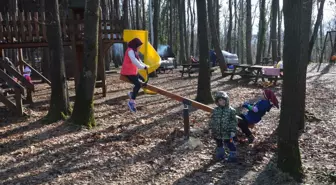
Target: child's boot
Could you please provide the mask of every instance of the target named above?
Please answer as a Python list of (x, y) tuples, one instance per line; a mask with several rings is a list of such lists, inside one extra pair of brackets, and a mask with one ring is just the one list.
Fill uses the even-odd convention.
[(252, 134), (249, 136), (248, 137), (248, 141), (249, 143), (253, 143), (253, 142), (255, 138)]
[(236, 162), (237, 161), (236, 152), (237, 151), (230, 151), (227, 161), (230, 162)]
[(222, 147), (217, 147), (216, 150), (216, 160), (221, 160), (225, 159), (225, 149)]
[(129, 99), (128, 106), (131, 111), (131, 112), (135, 113), (136, 111), (136, 106), (135, 101), (131, 99), (130, 101)]

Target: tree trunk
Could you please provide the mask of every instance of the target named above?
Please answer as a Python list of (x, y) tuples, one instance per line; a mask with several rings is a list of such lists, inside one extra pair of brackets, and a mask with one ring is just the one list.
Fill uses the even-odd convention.
[(264, 50), (263, 46), (264, 46), (266, 30), (266, 0), (261, 0), (260, 5), (260, 11), (259, 27), (258, 36), (257, 49), (256, 60), (256, 64), (260, 64), (262, 60), (262, 51)]
[(171, 48), (172, 47), (173, 37), (173, 14), (174, 16), (173, 12), (173, 8), (172, 1), (169, 1), (169, 15), (170, 13), (169, 18), (169, 31), (168, 44)]
[(239, 31), (239, 37), (237, 38), (241, 38), (237, 40), (239, 40), (239, 47), (238, 47), (240, 55), (241, 63), (244, 63), (245, 54), (244, 51), (244, 32), (243, 30), (244, 26), (243, 21), (244, 23), (244, 8), (243, 4), (244, 6), (243, 0), (239, 0), (239, 12), (240, 10), (239, 17), (239, 24), (238, 22), (239, 29), (238, 27)]
[(279, 57), (281, 57), (281, 34), (282, 18), (282, 9), (280, 12), (280, 7), (278, 7), (278, 29), (277, 36), (278, 34), (277, 42), (278, 40), (277, 55)]
[(228, 52), (232, 52), (232, 46), (231, 42), (232, 38), (231, 39), (232, 35), (232, 29), (233, 25), (232, 27), (233, 21), (232, 6), (232, 0), (229, 0), (229, 24), (227, 36), (227, 42), (226, 49)]
[(140, 11), (139, 7), (140, 9), (139, 4), (139, 0), (135, 0), (136, 4), (135, 2), (136, 14), (136, 29), (140, 29)]
[(160, 0), (154, 0), (154, 4), (153, 21), (153, 27), (154, 31), (153, 29), (154, 39), (153, 46), (157, 51), (159, 40), (158, 41), (159, 36), (158, 38), (159, 28), (160, 12)]
[(178, 1), (178, 6), (179, 14), (178, 12), (179, 20), (179, 30), (180, 42), (180, 46), (179, 55), (181, 63), (184, 64), (188, 61), (187, 60), (185, 57), (185, 46), (184, 31), (184, 27), (183, 22), (184, 24), (183, 15), (185, 13), (182, 5), (185, 2), (183, 1)]
[(218, 38), (219, 38), (217, 34), (216, 35), (215, 22), (211, 15), (212, 0), (208, 0), (208, 10), (209, 24), (211, 32), (211, 39), (214, 46), (215, 52), (216, 52), (216, 56), (219, 62), (219, 64), (221, 71), (222, 75), (224, 75), (224, 73), (227, 69), (227, 65), (224, 58), (223, 54), (220, 47)]
[(183, 12), (185, 12), (181, 15), (183, 15), (183, 20), (184, 24), (183, 24), (184, 26), (183, 27), (184, 31), (183, 29), (184, 33), (184, 37), (185, 41), (184, 39), (185, 45), (184, 44), (185, 48), (185, 57), (188, 61), (189, 56), (190, 58), (189, 51), (189, 46), (188, 41), (187, 28), (186, 13), (185, 14), (186, 10), (185, 3), (186, 2), (182, 1), (184, 3), (181, 3), (183, 7)]
[(251, 44), (252, 36), (252, 24), (251, 7), (251, 0), (246, 0), (246, 33), (246, 54), (247, 64), (251, 64), (250, 65), (253, 63), (252, 58), (252, 48)]
[(191, 41), (190, 45), (191, 51), (191, 55), (195, 56), (195, 20), (196, 16), (195, 14), (196, 0), (193, 0), (192, 11), (191, 15), (192, 15), (191, 33)]
[(277, 22), (277, 16), (279, 4), (279, 0), (272, 0), (272, 9), (271, 7), (272, 15), (271, 30), (271, 34), (272, 52), (272, 62), (277, 61), (278, 56), (277, 55)]
[(219, 8), (220, 10), (219, 5), (219, 0), (214, 0), (214, 4), (213, 2), (215, 13), (215, 17), (214, 15), (215, 19), (215, 23), (216, 33), (218, 37), (218, 41), (220, 41), (220, 24), (219, 11), (220, 13)]
[(208, 44), (208, 40), (203, 38), (207, 38), (207, 33), (206, 12), (206, 0), (197, 0), (197, 6), (198, 32), (199, 48), (200, 56), (199, 60), (200, 64), (200, 69), (198, 79), (198, 85), (197, 92), (196, 101), (203, 103), (212, 103), (213, 99), (211, 94), (209, 64), (209, 57), (208, 53), (209, 49)]
[(143, 15), (142, 20), (143, 18), (142, 25), (142, 29), (145, 30), (146, 30), (146, 11), (145, 4), (144, 0), (142, 0), (142, 13), (143, 13), (142, 17)]
[(278, 129), (278, 167), (283, 171), (288, 173), (298, 181), (301, 181), (303, 172), (302, 170), (300, 154), (298, 141), (299, 137), (299, 130), (304, 120), (304, 116), (306, 79), (306, 75), (308, 59), (308, 52), (309, 32), (307, 32), (310, 28), (312, 5), (312, 1), (296, 0), (284, 0), (283, 8), (285, 28), (284, 41), (284, 49), (283, 53), (284, 63), (284, 76), (280, 119), (280, 123)]
[(68, 87), (65, 74), (64, 53), (63, 43), (62, 39), (61, 30), (58, 1), (56, 0), (51, 0), (45, 4), (47, 25), (47, 33), (48, 43), (50, 58), (52, 61), (51, 65), (51, 69), (53, 69), (51, 73), (51, 94), (50, 105), (47, 117), (48, 122), (52, 123), (59, 120), (64, 119), (70, 114), (70, 107), (69, 102)]
[[(128, 0), (124, 0), (123, 3), (122, 7), (123, 15), (124, 16), (126, 12), (126, 17), (125, 17), (127, 21), (126, 23), (128, 24)], [(114, 0), (114, 4), (115, 14), (116, 18), (119, 19), (120, 15), (119, 9), (120, 10), (119, 0)], [(127, 26), (126, 28), (128, 28)]]
[(238, 13), (237, 0), (234, 0), (234, 10), (235, 8), (234, 15), (235, 18), (234, 21), (235, 19), (234, 24), (234, 37), (233, 42), (234, 40), (233, 49), (233, 53), (239, 54), (237, 47), (238, 49), (238, 41), (237, 36), (238, 32), (237, 28), (238, 16), (237, 11)]
[(319, 28), (322, 22), (323, 15), (323, 11), (325, 0), (321, 0), (320, 2), (320, 6), (319, 6), (317, 18), (313, 29), (313, 32), (310, 38), (309, 45), (309, 61), (311, 61), (312, 52), (315, 41), (317, 37), (318, 31)]
[[(42, 48), (42, 54), (41, 61), (42, 67), (41, 65), (42, 71), (43, 76), (44, 76), (48, 79), (50, 80), (51, 79), (50, 72), (50, 67), (49, 48)], [(40, 3), (40, 13), (45, 12), (45, 0), (41, 0)]]
[(130, 27), (134, 29), (136, 28), (135, 18), (134, 7), (133, 2), (134, 4), (133, 0), (131, 0), (130, 2), (129, 0), (130, 14)]
[(93, 97), (97, 74), (98, 54), (98, 42), (99, 22), (100, 15), (99, 11), (100, 1), (86, 0), (86, 5), (84, 21), (84, 54), (82, 68), (80, 72), (80, 78), (78, 86), (76, 90), (76, 96), (72, 119), (75, 124), (84, 125), (90, 128), (96, 126), (94, 115), (94, 110)]
[(128, 15), (128, 0), (123, 0), (123, 6), (122, 4), (123, 13), (123, 17), (124, 29), (128, 29), (129, 28)]

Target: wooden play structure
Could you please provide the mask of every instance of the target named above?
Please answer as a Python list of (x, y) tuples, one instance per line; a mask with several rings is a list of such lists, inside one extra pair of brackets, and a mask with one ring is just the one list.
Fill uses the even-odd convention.
[[(329, 49), (328, 52), (330, 52), (330, 55), (328, 55), (330, 63), (331, 61), (332, 63), (332, 58), (336, 53), (336, 31), (328, 31), (326, 34), (323, 47), (321, 52), (319, 64), (317, 71), (319, 71), (321, 65), (323, 61), (325, 51), (326, 53), (327, 51), (325, 50)], [(329, 41), (330, 45), (328, 43)]]
[[(48, 44), (45, 12), (19, 12), (18, 15), (14, 16), (8, 12), (0, 14), (0, 52), (3, 59), (4, 55), (3, 49), (18, 49), (19, 53), (20, 69), (24, 66), (28, 66), (32, 69), (32, 73), (36, 73), (48, 83), (51, 83), (47, 79), (31, 66), (24, 61), (22, 55), (22, 48), (29, 48), (48, 47)], [(83, 58), (84, 17), (85, 5), (85, 1), (77, 0), (69, 0), (69, 14), (65, 17), (61, 17), (61, 26), (63, 45), (68, 46), (72, 48), (75, 65), (75, 82), (78, 82), (79, 72)], [(105, 54), (114, 43), (124, 43), (122, 36), (123, 28), (122, 20), (118, 19), (114, 19), (112, 20), (100, 20), (99, 41), (99, 53), (98, 70), (96, 88), (102, 88), (102, 92), (104, 97), (106, 96), (105, 70), (104, 59)], [(10, 84), (15, 89), (16, 95), (16, 104), (15, 104), (7, 98), (0, 94), (0, 101), (4, 103), (10, 109), (22, 114), (22, 100), (19, 95), (19, 94), (23, 95), (25, 91), (30, 93), (28, 96), (32, 96), (30, 92), (34, 89), (32, 83), (29, 86), (21, 74), (11, 68), (10, 66), (3, 64), (2, 68), (4, 68), (21, 81), (22, 85), (14, 80), (0, 69), (0, 79)]]

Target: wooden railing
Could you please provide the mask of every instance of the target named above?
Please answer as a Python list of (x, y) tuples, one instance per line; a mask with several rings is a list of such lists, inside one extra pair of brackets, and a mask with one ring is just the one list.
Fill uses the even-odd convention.
[[(20, 43), (43, 42), (47, 42), (47, 30), (46, 25), (47, 23), (45, 13), (31, 12), (26, 13), (20, 12), (15, 16), (10, 15), (9, 13), (3, 14), (0, 13), (0, 44), (7, 43)], [(70, 42), (73, 37), (77, 40), (82, 40), (84, 33), (84, 20), (80, 18), (79, 13), (74, 16), (71, 15), (65, 18), (61, 18), (61, 25), (62, 37), (64, 42)], [(107, 40), (122, 40), (122, 32), (123, 30), (122, 25), (123, 25), (121, 20), (101, 20), (101, 29), (102, 39)]]

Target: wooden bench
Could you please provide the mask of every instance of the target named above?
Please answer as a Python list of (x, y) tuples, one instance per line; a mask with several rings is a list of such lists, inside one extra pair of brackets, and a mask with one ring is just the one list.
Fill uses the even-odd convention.
[(163, 67), (160, 67), (157, 69), (157, 73), (162, 73), (160, 72), (166, 73), (166, 70), (169, 74), (169, 72), (173, 73), (174, 66), (167, 66)]
[[(184, 75), (184, 73), (188, 73), (188, 76), (191, 77), (191, 74), (198, 73), (200, 69), (200, 64), (198, 63), (194, 63), (190, 64), (183, 64), (182, 66), (182, 70), (178, 71), (181, 73), (181, 77), (185, 76)], [(210, 68), (209, 70), (211, 76), (212, 74), (215, 70), (214, 68), (213, 68)]]

